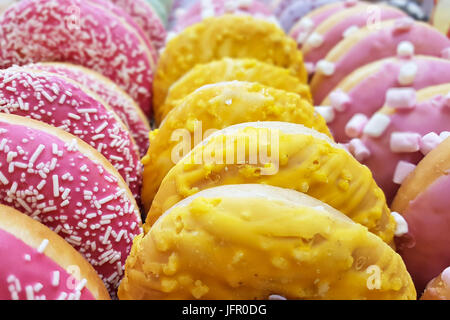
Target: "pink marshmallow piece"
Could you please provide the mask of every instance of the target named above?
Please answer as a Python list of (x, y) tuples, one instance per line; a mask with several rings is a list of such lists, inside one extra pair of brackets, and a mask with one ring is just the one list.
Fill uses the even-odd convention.
[(396, 184), (402, 184), (402, 183), (405, 179), (416, 167), (417, 166), (413, 164), (405, 161), (399, 161), (396, 168), (394, 173), (393, 182)]
[(430, 132), (422, 137), (420, 141), (420, 149), (421, 153), (425, 155), (427, 154), (439, 145), (443, 140), (441, 137), (434, 132)]
[(371, 155), (370, 151), (360, 139), (353, 139), (349, 142), (348, 149), (353, 156), (360, 162), (361, 162), (367, 159)]
[(396, 109), (411, 109), (415, 107), (416, 101), (416, 91), (412, 88), (392, 88), (387, 91), (386, 96), (386, 106)]
[(341, 112), (345, 111), (347, 107), (351, 104), (351, 99), (349, 95), (342, 90), (340, 89), (339, 89), (332, 92), (329, 97), (331, 105), (337, 112)]
[(357, 113), (352, 117), (346, 125), (345, 128), (345, 132), (347, 136), (351, 138), (355, 138), (361, 135), (365, 126), (369, 120), (367, 116), (363, 114), (359, 113)]
[(390, 148), (392, 152), (397, 153), (405, 153), (416, 152), (420, 150), (421, 135), (416, 133), (404, 132), (395, 132), (391, 134), (390, 144)]
[(405, 17), (397, 19), (396, 20), (394, 24), (394, 30), (397, 31), (403, 32), (404, 31), (409, 31), (412, 27), (414, 23), (414, 21), (412, 18), (408, 17)]

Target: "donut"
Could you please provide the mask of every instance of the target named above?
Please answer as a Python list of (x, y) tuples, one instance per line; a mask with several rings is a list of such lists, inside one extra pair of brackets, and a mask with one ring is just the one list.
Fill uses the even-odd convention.
[(9, 206), (0, 205), (0, 252), (2, 259), (0, 266), (0, 300), (76, 300), (110, 300), (109, 295), (103, 283), (93, 268), (81, 255), (59, 236), (43, 225)]
[(406, 221), (408, 226), (408, 231), (399, 241), (399, 253), (401, 254), (419, 292), (423, 291), (428, 282), (450, 265), (450, 255), (448, 251), (450, 240), (448, 234), (448, 227), (450, 223), (450, 204), (448, 193), (450, 182), (450, 139), (448, 138), (427, 154), (427, 155), (404, 181), (392, 205), (393, 210), (400, 213)]
[(280, 121), (298, 123), (315, 129), (327, 135), (331, 136), (324, 120), (314, 109), (308, 101), (295, 94), (254, 83), (233, 81), (204, 86), (198, 89), (181, 101), (179, 105), (170, 112), (158, 130), (154, 131), (150, 136), (150, 147), (147, 154), (142, 160), (144, 167), (144, 175), (142, 193), (141, 198), (146, 213), (164, 177), (177, 162), (183, 156), (205, 137), (214, 130), (219, 130), (229, 126), (243, 122), (256, 121)]
[(189, 26), (202, 21), (203, 19), (211, 17), (220, 16), (228, 13), (231, 14), (249, 14), (258, 17), (272, 17), (272, 12), (266, 5), (258, 0), (199, 0), (178, 16), (173, 31), (178, 32)]
[[(0, 68), (6, 68), (14, 64), (21, 65), (35, 62), (52, 61), (59, 61), (79, 64), (96, 71), (109, 78), (126, 91), (140, 106), (147, 115), (151, 115), (151, 91), (153, 74), (157, 53), (155, 49), (149, 47), (149, 41), (140, 36), (139, 28), (134, 28), (128, 15), (111, 4), (107, 6), (104, 1), (62, 0), (23, 0), (10, 8), (0, 19)], [(113, 13), (111, 6), (117, 8)], [(118, 11), (122, 12), (120, 16)]]
[[(386, 106), (372, 115), (369, 119), (362, 120), (362, 137), (352, 139), (349, 143), (353, 155), (362, 163), (371, 169), (374, 179), (384, 192), (389, 203), (392, 201), (402, 181), (407, 168), (412, 168), (430, 149), (429, 142), (434, 141), (442, 132), (450, 131), (450, 114), (447, 110), (445, 96), (450, 90), (450, 85), (446, 84), (440, 88), (441, 94), (437, 94), (432, 88), (431, 95), (427, 89), (416, 93), (412, 87), (400, 88), (392, 87), (386, 91)], [(353, 120), (356, 124), (359, 120)], [(349, 127), (358, 127), (350, 125)]]
[(363, 129), (369, 118), (385, 105), (388, 89), (403, 88), (412, 88), (418, 90), (429, 86), (433, 86), (450, 82), (450, 60), (421, 56), (416, 56), (410, 59), (398, 58), (388, 58), (366, 65), (347, 76), (323, 102), (323, 106), (328, 106), (333, 115), (327, 123), (336, 141), (341, 142), (346, 142), (361, 135)]
[(116, 5), (123, 9), (127, 13), (131, 16), (136, 23), (141, 27), (147, 37), (151, 42), (155, 49), (159, 50), (164, 46), (166, 34), (165, 27), (163, 22), (149, 2), (145, 0), (110, 0)]
[(223, 58), (223, 59), (203, 64), (198, 64), (173, 84), (169, 89), (167, 97), (164, 104), (155, 111), (155, 120), (159, 124), (174, 107), (186, 96), (204, 85), (227, 81), (237, 80), (242, 81), (255, 82), (275, 88), (299, 94), (303, 98), (312, 103), (312, 99), (309, 86), (303, 83), (297, 78), (291, 75), (287, 69), (253, 59), (241, 59)]
[(93, 93), (72, 80), (56, 74), (20, 67), (13, 67), (5, 70), (0, 70), (0, 112), (29, 117), (49, 124), (62, 129), (78, 137), (99, 151), (118, 170), (129, 186), (134, 196), (139, 197), (142, 177), (142, 167), (137, 146), (125, 125), (109, 106)]
[(326, 57), (318, 62), (315, 67), (315, 74), (312, 79), (311, 84), (311, 90), (316, 104), (323, 104), (323, 101), (332, 90), (346, 77), (352, 72), (361, 67), (371, 62), (385, 58), (396, 56), (397, 52), (401, 56), (422, 55), (441, 57), (450, 47), (450, 40), (443, 35), (431, 26), (425, 23), (415, 22), (410, 18), (400, 18), (394, 20), (384, 21), (377, 24), (377, 29), (369, 26), (360, 29), (352, 33), (342, 40), (328, 53)]
[(402, 11), (390, 6), (383, 5), (373, 6), (368, 6), (360, 5), (339, 12), (332, 15), (320, 24), (316, 26), (310, 36), (306, 38), (302, 47), (302, 51), (304, 55), (305, 62), (315, 66), (317, 62), (323, 59), (327, 56), (328, 52), (344, 38), (350, 35), (361, 27), (370, 26), (376, 29), (376, 24), (381, 21), (400, 18), (407, 16)]
[(448, 266), (439, 276), (430, 281), (421, 297), (421, 300), (450, 300), (450, 269)]
[(146, 232), (166, 210), (184, 198), (204, 189), (220, 185), (252, 183), (265, 184), (291, 189), (306, 193), (328, 204), (351, 218), (355, 221), (364, 225), (372, 232), (391, 245), (395, 229), (395, 222), (386, 204), (383, 192), (377, 186), (369, 170), (361, 164), (342, 147), (332, 141), (327, 135), (299, 124), (283, 122), (255, 122), (240, 124), (228, 127), (211, 135), (178, 162), (164, 178), (149, 211), (144, 228)]
[[(125, 276), (119, 288), (119, 298), (124, 299), (242, 299), (246, 300), (271, 299), (278, 296), (289, 299), (416, 299), (416, 293), (411, 279), (399, 255), (379, 238), (338, 211), (318, 200), (296, 191), (262, 185), (247, 184), (223, 186), (204, 190), (182, 201), (166, 211), (156, 222), (150, 231), (137, 237), (126, 263)], [(375, 285), (371, 278), (376, 270), (383, 270)]]
[(170, 86), (185, 74), (197, 64), (206, 63), (226, 57), (235, 58), (254, 58), (258, 60), (289, 69), (292, 75), (297, 76), (302, 82), (306, 84), (307, 76), (301, 52), (297, 50), (295, 42), (284, 34), (284, 32), (271, 22), (248, 16), (232, 15), (227, 14), (219, 17), (208, 18), (201, 22), (187, 28), (169, 41), (160, 56), (154, 80), (154, 106), (155, 112), (163, 104)]
[(41, 122), (18, 116), (0, 113), (0, 203), (12, 207), (41, 222), (62, 237), (87, 259), (103, 281), (112, 297), (123, 275), (123, 269), (126, 258), (130, 251), (133, 238), (141, 232), (141, 220), (136, 202), (124, 181), (114, 167), (92, 147), (69, 133)]
[(35, 69), (55, 73), (68, 78), (79, 83), (94, 93), (109, 105), (120, 118), (127, 126), (139, 149), (141, 156), (146, 154), (148, 147), (148, 133), (151, 129), (147, 118), (140, 108), (129, 95), (109, 79), (94, 71), (83, 67), (65, 63), (36, 63), (38, 64), (27, 65), (26, 68)]

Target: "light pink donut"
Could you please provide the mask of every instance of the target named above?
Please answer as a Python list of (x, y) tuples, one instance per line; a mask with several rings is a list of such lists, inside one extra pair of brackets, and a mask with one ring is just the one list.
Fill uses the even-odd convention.
[(125, 183), (116, 170), (94, 149), (79, 139), (61, 130), (38, 121), (14, 115), (0, 114), (0, 203), (13, 207), (46, 225), (69, 243), (89, 261), (102, 279), (111, 295), (114, 295), (123, 274), (125, 261), (130, 251), (133, 238), (141, 232), (140, 217), (136, 203)]
[(139, 199), (142, 176), (142, 166), (137, 146), (127, 128), (120, 119), (108, 105), (95, 95), (77, 83), (59, 75), (20, 67), (12, 67), (0, 71), (0, 112), (24, 116), (41, 121), (62, 129), (78, 137), (96, 149), (117, 169), (129, 186), (134, 196)]
[(337, 44), (328, 54), (325, 58), (317, 63), (315, 69), (315, 74), (311, 82), (311, 90), (316, 104), (322, 104), (327, 95), (346, 77), (355, 70), (371, 62), (396, 55), (398, 50), (399, 45), (403, 42), (409, 42), (413, 47), (413, 54), (441, 57), (447, 48), (450, 48), (450, 41), (445, 36), (429, 25), (421, 22), (415, 22), (410, 18), (400, 18), (400, 19), (385, 21), (379, 23), (379, 28), (375, 29), (367, 27), (361, 29), (353, 33)]
[(257, 0), (199, 0), (178, 16), (173, 31), (178, 32), (189, 26), (202, 21), (204, 19), (210, 17), (223, 15), (227, 13), (242, 14), (247, 14), (265, 17), (271, 17), (272, 15), (271, 10), (263, 3)]
[[(337, 142), (347, 142), (351, 139), (359, 136), (362, 131), (361, 125), (365, 124), (364, 118), (369, 118), (385, 104), (387, 91), (392, 88), (403, 87), (411, 87), (418, 90), (426, 87), (450, 82), (450, 60), (421, 56), (417, 56), (411, 59), (390, 58), (378, 61), (363, 67), (348, 76), (330, 96), (324, 101), (324, 105), (329, 106), (333, 113), (333, 117), (326, 122)], [(360, 119), (353, 119), (359, 115)]]
[(79, 66), (63, 63), (39, 63), (26, 66), (26, 68), (33, 69), (37, 69), (59, 74), (79, 83), (94, 93), (109, 105), (127, 126), (139, 148), (141, 158), (146, 154), (149, 144), (148, 135), (150, 128), (147, 118), (139, 107), (127, 93), (107, 78), (89, 69)]
[(123, 9), (127, 13), (129, 14), (142, 29), (146, 35), (146, 36), (152, 43), (157, 50), (161, 49), (164, 46), (165, 42), (166, 33), (165, 28), (161, 20), (157, 14), (151, 6), (146, 0), (110, 0), (116, 5)]
[[(358, 158), (358, 150), (365, 148), (368, 152), (358, 159), (371, 169), (374, 178), (381, 189), (385, 192), (388, 203), (393, 199), (400, 185), (415, 166), (432, 148), (442, 141), (442, 137), (450, 130), (450, 101), (446, 101), (443, 95), (438, 95), (425, 101), (417, 102), (414, 88), (400, 89), (396, 88), (388, 91), (386, 105), (392, 105), (396, 107), (385, 107), (373, 115), (363, 130), (363, 135), (359, 140), (361, 144), (349, 150)], [(447, 69), (447, 79), (442, 82), (450, 82), (450, 60)], [(355, 144), (351, 140), (350, 145)]]
[(346, 10), (342, 10), (334, 14), (317, 26), (306, 40), (302, 48), (305, 62), (310, 63), (313, 67), (320, 60), (325, 58), (329, 51), (344, 38), (360, 28), (370, 25), (375, 29), (378, 22), (408, 16), (402, 11), (391, 6), (381, 5), (368, 7), (366, 6), (358, 6), (350, 8)]
[(123, 14), (114, 13), (98, 3), (84, 0), (23, 0), (11, 7), (0, 19), (0, 68), (5, 68), (15, 64), (23, 65), (34, 62), (51, 61), (59, 61), (79, 64), (105, 75), (129, 93), (147, 115), (151, 115), (151, 90), (155, 65), (156, 51), (148, 46), (149, 41), (140, 36), (140, 32), (129, 23)]

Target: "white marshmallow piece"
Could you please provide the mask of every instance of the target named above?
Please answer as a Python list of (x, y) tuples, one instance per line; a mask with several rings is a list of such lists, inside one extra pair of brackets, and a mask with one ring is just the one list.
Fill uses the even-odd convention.
[(407, 41), (401, 41), (397, 47), (397, 56), (401, 58), (411, 58), (414, 54), (415, 50), (414, 46), (411, 42)]
[(315, 71), (315, 67), (314, 63), (310, 62), (305, 62), (305, 67), (309, 75), (315, 74), (314, 73)]
[(316, 71), (326, 76), (331, 76), (333, 75), (335, 71), (335, 67), (334, 63), (329, 62), (325, 60), (321, 60), (317, 63), (316, 67)]
[(329, 123), (333, 121), (335, 117), (335, 113), (333, 108), (329, 106), (316, 106), (314, 110), (318, 113), (325, 119), (326, 123)]
[(408, 233), (409, 229), (408, 227), (408, 223), (406, 221), (403, 216), (398, 213), (394, 211), (392, 211), (391, 214), (394, 218), (396, 222), (396, 229), (394, 235), (398, 237), (402, 236)]
[(389, 116), (386, 115), (381, 113), (375, 113), (371, 118), (366, 125), (363, 130), (363, 133), (369, 136), (374, 137), (380, 137), (385, 131), (389, 125), (391, 120), (390, 120)]
[(443, 141), (450, 137), (450, 131), (444, 131), (442, 132), (441, 132), (439, 136), (442, 140)]
[(371, 155), (370, 151), (360, 139), (352, 139), (349, 143), (348, 147), (348, 151), (360, 162), (362, 162), (367, 159)]
[(450, 288), (450, 267), (448, 267), (442, 272), (441, 277), (441, 279), (444, 283), (447, 288)]
[(386, 106), (391, 108), (398, 109), (411, 109), (415, 107), (416, 103), (416, 91), (412, 88), (392, 88), (387, 91), (386, 96), (386, 103), (385, 101)]
[(420, 150), (423, 155), (427, 155), (427, 154), (438, 146), (443, 140), (441, 137), (434, 132), (430, 132), (422, 137), (420, 143)]
[(346, 125), (345, 128), (345, 132), (348, 137), (353, 138), (360, 136), (363, 131), (364, 128), (369, 120), (367, 116), (363, 114), (359, 113), (357, 113), (352, 117)]
[(401, 185), (406, 178), (416, 167), (417, 166), (413, 164), (405, 161), (400, 160), (402, 161), (399, 161), (396, 167), (393, 178), (393, 183)]
[(390, 143), (390, 148), (393, 153), (410, 153), (419, 151), (420, 147), (421, 135), (416, 133), (406, 132), (395, 132), (391, 134)]
[(314, 23), (312, 19), (308, 17), (304, 17), (300, 22), (299, 24), (302, 29), (303, 30), (308, 31), (312, 31), (314, 27)]
[(350, 36), (359, 30), (359, 27), (355, 25), (353, 25), (349, 27), (343, 32), (343, 38), (346, 38)]
[(409, 62), (407, 63), (406, 63), (401, 67), (399, 72), (398, 79), (399, 84), (406, 86), (407, 85), (411, 85), (413, 84), (418, 71), (418, 65), (413, 62)]
[(324, 37), (320, 34), (315, 32), (311, 34), (306, 41), (306, 45), (308, 45), (314, 48), (318, 48), (319, 47), (323, 44), (324, 40)]
[(340, 89), (339, 89), (330, 93), (329, 97), (331, 105), (337, 112), (343, 112), (349, 107), (351, 103), (351, 99), (349, 95), (347, 93)]

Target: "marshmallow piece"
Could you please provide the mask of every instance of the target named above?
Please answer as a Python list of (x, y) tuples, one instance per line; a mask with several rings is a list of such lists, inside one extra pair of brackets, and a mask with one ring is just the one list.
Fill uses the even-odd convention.
[(420, 141), (420, 150), (423, 155), (427, 154), (439, 145), (443, 140), (441, 137), (434, 132), (430, 132), (422, 137)]
[(300, 25), (303, 30), (308, 31), (312, 31), (314, 27), (314, 23), (312, 19), (308, 17), (304, 17), (300, 22)]
[(357, 113), (352, 117), (346, 125), (345, 128), (345, 132), (347, 136), (351, 138), (355, 138), (359, 136), (362, 132), (368, 121), (368, 117), (366, 115), (359, 113)]
[(310, 62), (306, 62), (305, 65), (305, 67), (309, 75), (310, 75), (314, 74), (315, 70), (315, 66), (314, 63)]
[(342, 112), (346, 110), (349, 106), (351, 103), (351, 99), (349, 95), (347, 93), (340, 89), (339, 89), (330, 93), (329, 97), (331, 105), (337, 112)]
[(323, 44), (324, 40), (323, 36), (321, 34), (314, 32), (309, 37), (306, 42), (307, 45), (309, 45), (314, 48), (318, 48), (319, 47)]
[(386, 103), (385, 101), (386, 106), (391, 108), (398, 109), (411, 109), (415, 107), (416, 101), (416, 91), (412, 88), (392, 88), (387, 91), (386, 96)]
[(407, 41), (401, 41), (397, 47), (397, 56), (400, 57), (405, 58), (409, 58), (413, 56), (415, 51), (414, 45), (411, 42)]
[(391, 214), (394, 218), (396, 222), (396, 229), (394, 235), (398, 237), (402, 236), (408, 233), (409, 230), (408, 225), (406, 221), (403, 216), (398, 213), (394, 211), (392, 211)]
[(367, 159), (371, 155), (370, 151), (360, 139), (352, 139), (349, 144), (348, 149), (351, 154), (360, 162), (361, 162)]
[(278, 295), (272, 294), (274, 295), (270, 295), (268, 299), (269, 300), (287, 300), (284, 296)]
[(390, 148), (392, 152), (397, 153), (407, 153), (416, 152), (420, 150), (421, 135), (416, 133), (404, 132), (395, 132), (391, 134), (390, 143)]
[(384, 132), (390, 123), (391, 119), (387, 115), (380, 113), (375, 113), (371, 118), (366, 125), (363, 130), (363, 133), (369, 136), (374, 137), (380, 137)]
[(409, 174), (415, 169), (416, 165), (413, 164), (405, 161), (400, 160), (397, 165), (394, 173), (393, 182), (396, 184), (402, 184), (402, 183)]
[(394, 24), (394, 30), (403, 32), (404, 31), (409, 31), (412, 27), (414, 23), (414, 21), (412, 18), (408, 17), (404, 17), (402, 18), (396, 19), (395, 23)]
[(297, 44), (301, 45), (308, 39), (309, 33), (308, 31), (303, 31), (301, 32), (297, 35), (297, 36), (296, 40)]
[(444, 131), (442, 132), (441, 132), (439, 136), (442, 140), (443, 141), (447, 139), (449, 136), (450, 138), (450, 131)]
[(317, 63), (316, 67), (316, 71), (317, 71), (325, 75), (325, 76), (329, 76), (333, 75), (335, 71), (335, 67), (334, 63), (329, 62), (325, 60), (321, 60)]
[(444, 283), (447, 288), (450, 288), (450, 267), (448, 267), (442, 272), (441, 277), (441, 279)]
[(353, 25), (349, 27), (343, 32), (343, 37), (345, 38), (350, 36), (359, 30), (359, 27), (355, 25)]
[(447, 59), (449, 59), (450, 61), (450, 47), (445, 49), (444, 49), (441, 54), (442, 58)]
[(401, 67), (400, 70), (398, 77), (398, 82), (402, 85), (409, 85), (413, 84), (414, 81), (418, 71), (418, 65), (413, 62), (408, 62)]
[(335, 117), (335, 113), (333, 108), (329, 106), (316, 106), (314, 110), (318, 113), (325, 119), (326, 123), (329, 123), (333, 121)]

